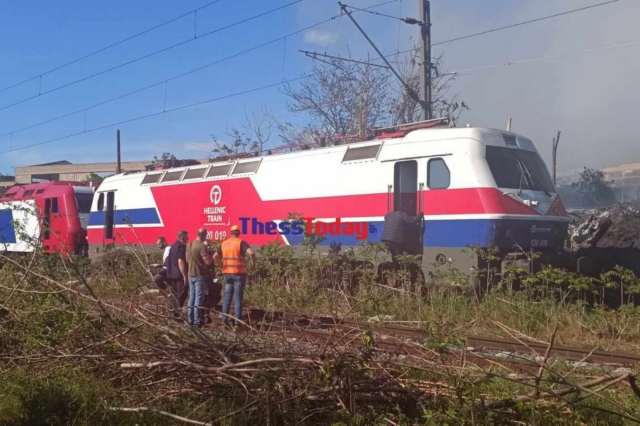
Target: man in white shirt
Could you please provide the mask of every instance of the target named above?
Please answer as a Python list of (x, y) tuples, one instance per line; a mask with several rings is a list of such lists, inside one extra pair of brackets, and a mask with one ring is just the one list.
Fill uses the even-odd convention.
[(163, 250), (163, 264), (151, 264), (150, 266), (153, 268), (157, 268), (162, 266), (162, 270), (154, 277), (154, 281), (158, 287), (164, 290), (167, 288), (167, 270), (166, 261), (170, 251), (171, 246), (167, 245), (166, 238), (162, 236), (159, 236), (156, 242), (157, 247), (161, 250)]
[(162, 265), (158, 264), (152, 264), (149, 266), (154, 267), (158, 267), (162, 266), (164, 271), (166, 271), (166, 267), (165, 263), (170, 251), (171, 246), (167, 245), (166, 238), (162, 236), (159, 236), (156, 242), (156, 246), (161, 250), (163, 250), (163, 263)]

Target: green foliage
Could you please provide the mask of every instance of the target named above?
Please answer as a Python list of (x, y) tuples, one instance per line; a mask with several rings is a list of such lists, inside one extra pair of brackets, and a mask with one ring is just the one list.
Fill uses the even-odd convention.
[(160, 157), (156, 156), (153, 157), (153, 161), (156, 162), (161, 162), (173, 159), (175, 159), (175, 155), (171, 153), (167, 152), (163, 152)]
[[(111, 250), (96, 260), (91, 267), (90, 278), (95, 283), (98, 290), (114, 291), (128, 293), (134, 293), (139, 292), (145, 287), (152, 283), (152, 276), (149, 270), (142, 265), (141, 261), (145, 262), (145, 257), (140, 253), (136, 256), (130, 251), (118, 248)], [(153, 253), (147, 255), (149, 264), (156, 263), (160, 264), (162, 260), (162, 253)]]
[(76, 369), (65, 368), (52, 371), (36, 371), (17, 368), (0, 377), (0, 424), (8, 426), (27, 426), (65, 425), (74, 424), (80, 426), (109, 425), (127, 424), (124, 416), (105, 410), (103, 402), (105, 398), (116, 399), (116, 394), (107, 380), (98, 380), (95, 376)]
[(89, 182), (94, 184), (99, 185), (103, 182), (106, 177), (102, 177), (92, 172), (82, 181), (87, 182)]

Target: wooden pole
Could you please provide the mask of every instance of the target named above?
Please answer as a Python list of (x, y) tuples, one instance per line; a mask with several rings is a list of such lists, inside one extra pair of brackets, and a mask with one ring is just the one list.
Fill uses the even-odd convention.
[(120, 131), (118, 128), (117, 133), (117, 174), (120, 174), (121, 172), (121, 159), (120, 140)]
[(556, 184), (556, 180), (557, 158), (557, 150), (559, 142), (561, 132), (559, 130), (556, 137), (552, 139), (552, 159), (553, 175), (553, 179), (554, 187)]

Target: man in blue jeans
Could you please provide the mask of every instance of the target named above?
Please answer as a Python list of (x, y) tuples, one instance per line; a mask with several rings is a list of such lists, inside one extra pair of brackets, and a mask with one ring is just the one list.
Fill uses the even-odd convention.
[(197, 239), (191, 242), (187, 247), (187, 258), (189, 286), (188, 319), (190, 325), (194, 325), (200, 327), (204, 325), (203, 310), (204, 294), (204, 290), (206, 279), (211, 267), (213, 266), (213, 262), (205, 243), (207, 232), (204, 228), (198, 229)]
[(239, 238), (240, 232), (238, 225), (234, 225), (231, 229), (231, 237), (223, 242), (219, 247), (214, 255), (214, 260), (217, 264), (222, 266), (222, 270), (225, 288), (223, 306), (222, 324), (226, 327), (232, 297), (235, 297), (235, 318), (234, 323), (237, 328), (240, 324), (240, 319), (242, 315), (242, 310), (244, 290), (247, 280), (247, 274), (246, 255), (251, 256), (253, 268), (257, 265), (255, 254), (249, 244)]

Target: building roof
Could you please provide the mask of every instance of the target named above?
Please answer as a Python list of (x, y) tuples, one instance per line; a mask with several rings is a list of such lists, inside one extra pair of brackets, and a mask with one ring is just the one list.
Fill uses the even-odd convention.
[(40, 164), (33, 165), (28, 167), (44, 166), (57, 165), (68, 165), (72, 164), (72, 163), (66, 160), (62, 160), (60, 161), (52, 162)]

